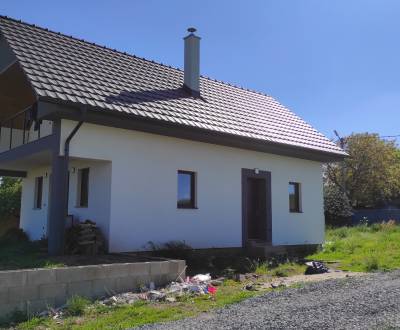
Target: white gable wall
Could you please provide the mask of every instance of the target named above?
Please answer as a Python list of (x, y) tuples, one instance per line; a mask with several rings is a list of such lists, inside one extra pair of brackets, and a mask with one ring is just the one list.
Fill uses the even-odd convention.
[[(257, 168), (271, 172), (272, 188), (272, 236), (274, 245), (322, 243), (324, 235), (324, 229), (321, 164), (316, 162), (221, 146), (90, 124), (84, 123), (71, 143), (70, 152), (72, 156), (111, 161), (111, 201), (110, 205), (109, 246), (112, 252), (143, 249), (148, 241), (161, 242), (172, 240), (184, 240), (194, 248), (229, 247), (241, 247), (242, 232), (241, 187), (241, 168)], [(177, 191), (177, 173), (179, 169), (196, 171), (197, 175), (197, 201), (198, 209), (192, 210), (176, 209)], [(302, 213), (289, 213), (288, 186), (289, 181), (300, 182), (302, 187)], [(65, 139), (77, 123), (63, 119), (60, 153)]]

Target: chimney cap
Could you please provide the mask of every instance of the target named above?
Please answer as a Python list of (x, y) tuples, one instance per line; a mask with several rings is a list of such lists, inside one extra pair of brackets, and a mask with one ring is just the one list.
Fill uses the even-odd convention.
[(187, 30), (188, 32), (193, 33), (197, 31), (197, 29), (193, 27), (189, 27)]

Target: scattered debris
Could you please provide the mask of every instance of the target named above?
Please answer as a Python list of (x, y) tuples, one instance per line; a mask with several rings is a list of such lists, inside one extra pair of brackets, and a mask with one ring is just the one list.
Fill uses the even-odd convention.
[(210, 284), (214, 286), (220, 286), (222, 285), (224, 280), (226, 279), (224, 278), (218, 278), (220, 279), (215, 279), (210, 281)]
[(243, 274), (235, 274), (234, 276), (234, 280), (238, 282), (244, 282), (246, 280), (246, 276)]
[[(209, 295), (210, 299), (215, 299), (215, 295), (218, 291), (218, 286), (223, 284), (225, 278), (211, 279), (210, 274), (199, 274), (193, 277), (187, 277), (183, 279), (179, 276), (177, 281), (173, 282), (162, 288), (156, 288), (155, 283), (151, 282), (146, 286), (141, 286), (138, 292), (127, 292), (118, 294), (105, 298), (99, 300), (98, 303), (107, 306), (131, 305), (140, 300), (155, 302), (175, 303), (184, 297), (190, 297), (204, 295)], [(242, 274), (238, 278), (244, 282), (243, 290), (250, 291), (264, 291), (270, 289), (277, 289), (287, 287), (297, 283), (314, 282), (337, 278), (341, 278), (364, 275), (361, 273), (352, 273), (340, 271), (333, 271), (326, 273), (319, 273), (313, 276), (305, 275), (296, 275), (288, 277), (274, 278), (269, 275)], [(50, 308), (38, 315), (42, 317), (50, 317), (56, 320), (60, 320), (68, 315), (64, 306), (57, 308)], [(307, 266), (322, 270), (321, 263), (310, 264)]]
[(140, 299), (140, 294), (129, 292), (125, 293), (122, 293), (105, 299), (101, 301), (102, 304), (111, 306), (127, 304), (132, 304)]
[(209, 273), (207, 274), (200, 274), (193, 276), (191, 280), (195, 282), (206, 282), (211, 281), (211, 277)]
[(307, 262), (306, 265), (308, 266), (305, 271), (305, 275), (309, 275), (326, 273), (330, 271), (329, 270), (322, 262), (314, 261), (310, 261), (312, 262)]
[(278, 283), (271, 283), (271, 288), (274, 289), (287, 287), (287, 284), (284, 282), (280, 282)]
[(208, 293), (213, 295), (217, 293), (217, 288), (211, 285), (208, 285), (207, 289)]
[(176, 302), (179, 297), (186, 295), (204, 295), (206, 294), (215, 295), (218, 289), (216, 286), (222, 284), (223, 279), (216, 280), (212, 280), (210, 274), (199, 274), (192, 277), (187, 277), (186, 279), (179, 282), (172, 282), (167, 286), (157, 290), (153, 281), (146, 287), (140, 287), (141, 292), (139, 293), (130, 292), (126, 293), (118, 294), (100, 301), (101, 304), (110, 305), (131, 304), (139, 300), (157, 301)]
[(167, 297), (166, 300), (167, 302), (172, 303), (177, 301), (175, 297)]
[(256, 286), (255, 288), (255, 283), (249, 283), (245, 285), (243, 289), (249, 291), (257, 291)]

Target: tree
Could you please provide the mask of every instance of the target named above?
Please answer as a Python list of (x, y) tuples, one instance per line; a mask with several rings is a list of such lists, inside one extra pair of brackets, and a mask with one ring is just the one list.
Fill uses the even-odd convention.
[(352, 215), (352, 209), (349, 201), (347, 197), (339, 187), (333, 184), (324, 186), (324, 207), (326, 223), (330, 225), (345, 225), (349, 223), (350, 218)]
[(386, 141), (382, 139), (376, 134), (363, 133), (361, 134), (352, 134), (344, 139), (344, 149), (350, 156), (340, 163), (328, 164), (326, 171), (326, 185), (334, 185), (344, 193), (350, 202), (351, 206), (356, 208), (363, 207), (375, 207), (386, 203), (398, 198), (400, 190), (400, 152), (396, 145), (393, 141)]
[(0, 218), (11, 215), (15, 216), (19, 216), (20, 211), (21, 195), (21, 180), (19, 179), (4, 177), (2, 177), (0, 183)]

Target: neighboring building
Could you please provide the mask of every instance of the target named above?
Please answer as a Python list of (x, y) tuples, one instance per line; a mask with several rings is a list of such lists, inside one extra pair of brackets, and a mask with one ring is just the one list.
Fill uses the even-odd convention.
[(185, 67), (184, 71), (70, 37), (5, 17), (0, 17), (0, 118), (2, 122), (0, 149), (0, 175), (23, 176), (21, 226), (33, 240), (48, 236), (50, 253), (61, 253), (67, 212), (79, 220), (91, 219), (100, 226), (111, 252), (142, 250), (148, 241), (159, 242), (182, 240), (195, 248), (242, 247), (254, 241), (269, 245), (296, 245), (321, 243), (324, 238), (322, 179), (322, 163), (342, 160), (346, 153), (270, 96), (199, 76), (199, 39), (192, 29), (185, 39)]

